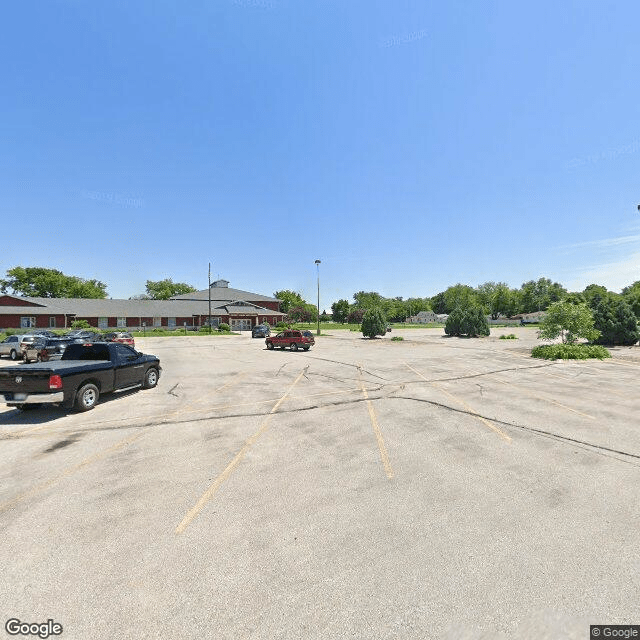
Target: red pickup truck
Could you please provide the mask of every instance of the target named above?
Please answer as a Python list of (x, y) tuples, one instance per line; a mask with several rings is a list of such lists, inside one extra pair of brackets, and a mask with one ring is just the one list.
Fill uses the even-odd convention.
[(267, 348), (271, 350), (277, 346), (284, 350), (288, 346), (293, 351), (297, 351), (299, 347), (307, 351), (315, 342), (313, 335), (310, 331), (291, 330), (287, 330), (276, 335), (267, 337), (265, 341)]

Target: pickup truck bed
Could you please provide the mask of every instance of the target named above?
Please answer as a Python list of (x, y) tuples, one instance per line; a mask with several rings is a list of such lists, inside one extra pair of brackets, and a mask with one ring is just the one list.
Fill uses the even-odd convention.
[(70, 344), (60, 360), (0, 368), (0, 398), (10, 406), (21, 408), (27, 405), (46, 403), (61, 404), (67, 408), (75, 407), (81, 411), (92, 410), (102, 393), (139, 387), (150, 388), (156, 385), (161, 371), (159, 359), (154, 356), (142, 354), (126, 345), (116, 343)]

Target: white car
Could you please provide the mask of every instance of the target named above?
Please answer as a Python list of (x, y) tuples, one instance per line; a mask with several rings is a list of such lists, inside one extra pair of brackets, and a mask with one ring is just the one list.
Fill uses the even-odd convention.
[(4, 341), (0, 342), (0, 356), (9, 356), (11, 360), (16, 360), (23, 357), (22, 348), (22, 343), (26, 344), (31, 343), (41, 336), (35, 335), (12, 335), (7, 337)]

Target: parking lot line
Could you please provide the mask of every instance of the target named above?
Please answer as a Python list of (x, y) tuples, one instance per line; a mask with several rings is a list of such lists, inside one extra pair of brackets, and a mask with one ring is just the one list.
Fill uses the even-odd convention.
[(274, 405), (260, 427), (245, 443), (241, 449), (223, 471), (206, 491), (202, 495), (196, 504), (189, 511), (177, 527), (175, 531), (176, 535), (182, 534), (188, 526), (198, 515), (206, 505), (212, 498), (222, 483), (228, 478), (235, 468), (242, 460), (248, 451), (253, 445), (268, 428), (273, 415), (288, 396), (289, 394), (305, 373), (306, 369), (299, 374), (295, 380), (288, 388), (285, 393)]
[(358, 369), (359, 370), (361, 389), (366, 402), (370, 419), (378, 445), (382, 462), (387, 476), (390, 480), (394, 477), (394, 473), (390, 463), (382, 434), (372, 402), (369, 398), (367, 390), (362, 379), (362, 371), (360, 365)]
[(510, 444), (512, 439), (490, 421), (477, 414), (477, 412), (471, 407), (436, 383), (428, 380), (425, 376), (410, 365), (404, 361), (404, 363), (407, 367), (427, 382), (450, 398), (455, 402), (462, 406), (466, 409), (476, 418)]

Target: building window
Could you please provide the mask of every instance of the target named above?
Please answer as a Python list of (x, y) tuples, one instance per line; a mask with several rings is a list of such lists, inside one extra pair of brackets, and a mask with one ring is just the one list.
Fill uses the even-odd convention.
[(177, 327), (176, 326), (176, 318), (174, 317), (169, 317), (168, 320), (168, 327), (173, 328)]
[(153, 317), (153, 326), (156, 327), (161, 327), (161, 317)]
[(106, 317), (99, 317), (98, 320), (98, 328), (103, 329), (109, 328), (108, 327), (108, 318)]
[(50, 316), (49, 319), (49, 328), (55, 328), (56, 326), (56, 320), (55, 316)]
[(117, 317), (117, 327), (119, 328), (123, 328), (127, 326), (126, 321), (126, 317)]
[(20, 327), (23, 328), (35, 328), (36, 326), (36, 321), (35, 317), (21, 317), (20, 322)]

